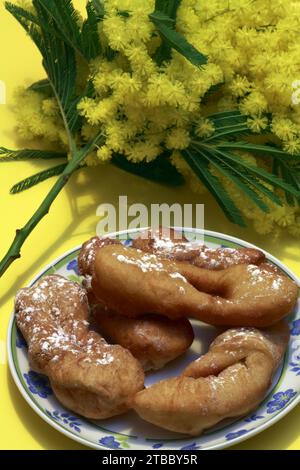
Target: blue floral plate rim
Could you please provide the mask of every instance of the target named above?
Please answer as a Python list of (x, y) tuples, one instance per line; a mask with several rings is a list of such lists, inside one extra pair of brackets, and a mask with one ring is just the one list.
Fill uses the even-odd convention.
[[(77, 428), (77, 433), (80, 432), (81, 423), (77, 423), (78, 419), (70, 414), (67, 410), (58, 417), (49, 411), (40, 407), (26, 389), (21, 381), (17, 371), (14, 357), (12, 340), (15, 327), (14, 312), (13, 312), (9, 323), (7, 339), (8, 362), (11, 373), (18, 389), (23, 397), (29, 405), (39, 416), (51, 426), (68, 437), (86, 446), (96, 449), (109, 449), (126, 450), (126, 443), (122, 449), (113, 436), (112, 431), (106, 430), (109, 435), (96, 443), (84, 438), (63, 426), (60, 422), (64, 420), (70, 425)], [(197, 445), (197, 441), (198, 437), (185, 439), (170, 439), (170, 442), (194, 440), (195, 442), (187, 445), (181, 448), (183, 450), (193, 450), (200, 449), (207, 450), (222, 449), (237, 444), (254, 436), (270, 427), (289, 413), (300, 401), (300, 386), (298, 392), (291, 389), (286, 390), (286, 392), (279, 392), (273, 395), (273, 401), (269, 402), (268, 407), (272, 403), (278, 413), (263, 423), (247, 430), (243, 429), (227, 434), (225, 441), (209, 447), (204, 447)], [(255, 245), (238, 238), (218, 232), (191, 228), (175, 227), (175, 229), (202, 235), (213, 243), (221, 244), (222, 241), (235, 246), (253, 248), (257, 248), (264, 252), (269, 260), (280, 268), (300, 286), (300, 280), (294, 273), (275, 257), (269, 253)], [(54, 269), (54, 267), (59, 265), (73, 254), (77, 253), (81, 246), (81, 245), (67, 251), (42, 269), (33, 279), (29, 284), (29, 286), (33, 285), (44, 273)], [(115, 232), (109, 235), (112, 237), (119, 237), (123, 239), (130, 239), (130, 235), (137, 234), (147, 228), (140, 228)], [(162, 439), (163, 443), (158, 443), (158, 439), (146, 439), (148, 446), (143, 447), (139, 446), (138, 448), (163, 450), (164, 444), (168, 445), (168, 439)], [(235, 423), (243, 422), (248, 423), (260, 420), (264, 417), (258, 415), (254, 412), (249, 417), (238, 420)], [(281, 375), (278, 382), (274, 387), (272, 392), (278, 388), (278, 384), (281, 380), (286, 364), (281, 369)], [(282, 409), (280, 400), (287, 400)], [(126, 435), (122, 438), (122, 434), (115, 433), (119, 438), (126, 439)], [(99, 426), (99, 430), (106, 431), (105, 428)], [(173, 449), (180, 449), (178, 446)], [(268, 394), (269, 399), (272, 394)]]

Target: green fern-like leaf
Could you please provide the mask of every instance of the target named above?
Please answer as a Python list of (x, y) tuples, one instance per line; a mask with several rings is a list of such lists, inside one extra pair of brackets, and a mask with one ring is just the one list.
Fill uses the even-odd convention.
[(152, 14), (148, 15), (161, 36), (163, 43), (161, 47), (156, 54), (156, 60), (161, 63), (165, 60), (170, 60), (170, 53), (171, 49), (174, 49), (181, 54), (194, 65), (199, 66), (204, 66), (207, 62), (207, 57), (200, 52), (191, 44), (186, 40), (187, 39), (175, 30), (177, 9), (180, 3), (179, 1), (170, 2), (164, 2), (160, 1), (156, 3), (156, 9)]
[(182, 152), (184, 158), (191, 168), (199, 178), (212, 194), (223, 211), (227, 217), (230, 221), (239, 225), (245, 228), (245, 223), (242, 214), (233, 201), (219, 179), (215, 176), (211, 174), (209, 167), (207, 163), (204, 159), (199, 158), (199, 153), (201, 156), (201, 151), (196, 154), (190, 149), (187, 149)]
[(248, 118), (240, 113), (238, 110), (232, 110), (230, 111), (222, 112), (214, 114), (209, 116), (209, 118), (213, 123), (215, 127), (216, 128), (220, 128), (227, 127), (231, 125), (241, 124), (241, 123), (245, 124), (246, 123)]
[(92, 5), (93, 4), (95, 11), (97, 14), (99, 20), (103, 20), (105, 13), (105, 11), (103, 3), (101, 0), (91, 0)]
[[(57, 100), (61, 113), (69, 138), (70, 146), (72, 141), (70, 128), (69, 130), (67, 115), (70, 105), (74, 99), (76, 83), (76, 74), (77, 76), (75, 53), (74, 49), (62, 40), (59, 35), (57, 27), (46, 7), (50, 3), (45, 0), (33, 0), (33, 5), (35, 9), (38, 26), (34, 23), (29, 21), (19, 12), (11, 8), (11, 4), (6, 4), (6, 7), (11, 13), (25, 29), (40, 51), (43, 58), (43, 65), (47, 73), (48, 79), (54, 95)], [(52, 3), (58, 4), (57, 0), (51, 0)]]
[(231, 162), (236, 165), (240, 166), (247, 170), (249, 174), (253, 174), (257, 177), (264, 181), (273, 186), (281, 189), (298, 198), (300, 197), (300, 193), (290, 184), (282, 179), (271, 173), (267, 171), (262, 168), (255, 166), (249, 163), (241, 157), (228, 151), (220, 150), (221, 149), (214, 150), (226, 160)]
[(213, 158), (217, 160), (221, 164), (225, 167), (231, 172), (239, 179), (246, 182), (249, 186), (254, 188), (257, 192), (257, 194), (261, 193), (265, 195), (270, 201), (278, 205), (282, 205), (282, 201), (277, 195), (258, 180), (255, 176), (251, 175), (241, 167), (234, 164), (225, 160), (218, 155), (218, 153), (211, 151)]
[(19, 182), (11, 188), (10, 193), (12, 194), (16, 194), (26, 190), (54, 176), (56, 176), (62, 174), (65, 169), (67, 165), (68, 164), (63, 164), (56, 166), (40, 172), (29, 177)]
[(6, 2), (5, 5), (6, 9), (17, 18), (18, 18), (22, 17), (24, 20), (35, 24), (38, 25), (38, 20), (34, 14), (21, 7), (10, 2)]
[(81, 29), (80, 24), (80, 18), (76, 9), (74, 8), (72, 0), (39, 0), (41, 5), (55, 24), (56, 26), (56, 33), (63, 41), (80, 54), (88, 61), (98, 56), (101, 52), (100, 42), (97, 28), (99, 17), (92, 1), (87, 1), (87, 18), (84, 22)]
[[(272, 204), (283, 205), (283, 199), (279, 190), (284, 192), (287, 202), (291, 205), (300, 200), (300, 185), (299, 172), (295, 171), (295, 164), (291, 166), (291, 162), (296, 162), (300, 160), (300, 155), (292, 155), (273, 145), (265, 145), (257, 144), (247, 141), (247, 136), (254, 134), (248, 127), (248, 117), (243, 115), (237, 110), (231, 110), (207, 116), (214, 123), (215, 131), (211, 136), (201, 140), (194, 132), (189, 149), (191, 156), (183, 155), (201, 181), (210, 189), (220, 206), (220, 199), (217, 195), (216, 187), (212, 189), (206, 173), (206, 182), (203, 173), (203, 169), (196, 166), (207, 164), (207, 172), (213, 167), (241, 190), (244, 195), (263, 211), (267, 212), (269, 208), (262, 196), (266, 197)], [(237, 153), (243, 151), (255, 155), (259, 158), (273, 162), (273, 169), (269, 172), (260, 166), (254, 165)], [(231, 204), (227, 204), (226, 213), (227, 217), (233, 209)], [(271, 133), (270, 126), (266, 126), (265, 133)], [(241, 136), (246, 139), (241, 141)]]
[[(287, 164), (286, 159), (274, 158), (273, 165), (273, 173), (279, 177), (280, 177), (286, 181), (294, 187), (300, 194), (300, 175), (294, 167)], [(290, 205), (294, 205), (295, 201), (295, 197), (288, 192), (285, 191), (286, 202)], [(299, 203), (300, 201), (299, 197), (298, 199)]]
[(67, 159), (67, 154), (63, 152), (59, 152), (42, 150), (29, 149), (17, 150), (8, 149), (4, 147), (0, 147), (0, 162), (22, 161), (33, 160), (40, 160), (63, 159)]
[(87, 18), (83, 24), (82, 28), (81, 39), (82, 55), (88, 60), (94, 59), (101, 54), (101, 48), (100, 41), (98, 33), (98, 27), (99, 17), (92, 2), (88, 2), (86, 7), (87, 13)]
[(133, 163), (127, 160), (123, 155), (119, 155), (115, 154), (112, 159), (112, 163), (116, 166), (125, 171), (155, 182), (172, 186), (181, 186), (184, 182), (184, 178), (176, 169), (171, 163), (168, 154), (162, 154), (152, 162), (146, 163), (147, 162), (139, 163)]
[(286, 152), (273, 145), (267, 145), (269, 144), (261, 145), (242, 141), (238, 142), (226, 142), (226, 141), (219, 144), (219, 147), (225, 149), (229, 148), (233, 150), (239, 150), (253, 153), (262, 156), (280, 157), (286, 159), (287, 157), (295, 160), (300, 158), (300, 154), (290, 155)]
[[(218, 172), (224, 175), (228, 180), (233, 182), (236, 187), (237, 187), (251, 200), (264, 212), (269, 212), (270, 210), (258, 193), (254, 190), (252, 188), (253, 185), (251, 180), (247, 178), (239, 172), (234, 171), (234, 169), (228, 166), (216, 158), (208, 152), (202, 151), (202, 156), (208, 160), (212, 167), (215, 167)], [(251, 181), (251, 185), (249, 182)]]
[(171, 18), (175, 19), (177, 14), (177, 11), (180, 5), (181, 1), (182, 0), (156, 0), (155, 5), (155, 10), (158, 11), (162, 12), (169, 16)]
[[(76, 49), (79, 52), (81, 52), (81, 38), (79, 22), (80, 18), (78, 13), (74, 8), (72, 0), (37, 0), (34, 5), (36, 7), (41, 8), (45, 15), (45, 18), (49, 18), (51, 27), (55, 24), (56, 27), (54, 31), (72, 48)], [(41, 19), (41, 14), (38, 18)]]
[(53, 91), (50, 84), (49, 80), (45, 79), (42, 79), (32, 84), (28, 89), (29, 90), (42, 93), (47, 96), (49, 97), (53, 97)]
[[(169, 20), (169, 25), (174, 28), (177, 14), (177, 10), (182, 0), (156, 0), (155, 5), (155, 11), (160, 12), (168, 16)], [(172, 48), (170, 44), (162, 38), (162, 42), (154, 55), (154, 59), (160, 67), (164, 62), (170, 61), (172, 57)]]
[[(214, 134), (203, 140), (206, 142), (221, 142), (221, 143), (229, 141), (231, 142), (234, 137), (235, 141), (236, 139), (242, 136), (247, 136), (255, 134), (249, 127), (248, 122), (248, 117), (235, 110), (230, 111), (219, 113), (209, 116), (209, 118), (212, 122), (215, 128)], [(265, 133), (270, 132), (270, 128), (268, 124), (265, 130), (260, 133)]]

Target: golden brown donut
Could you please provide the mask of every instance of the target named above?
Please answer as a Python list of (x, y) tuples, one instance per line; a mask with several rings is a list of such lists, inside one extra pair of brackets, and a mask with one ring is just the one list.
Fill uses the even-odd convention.
[(119, 241), (114, 239), (94, 237), (83, 245), (79, 255), (78, 262), (80, 274), (85, 278), (83, 285), (87, 290), (90, 305), (93, 305), (93, 311), (97, 326), (102, 334), (111, 342), (115, 344), (119, 344), (129, 350), (141, 363), (145, 371), (160, 369), (169, 362), (184, 354), (191, 345), (194, 339), (194, 335), (192, 327), (188, 319), (184, 318), (173, 321), (158, 315), (144, 315), (143, 317), (129, 320), (125, 317), (107, 308), (100, 298), (97, 299), (90, 286), (97, 251), (107, 245), (120, 245)]
[(131, 404), (140, 417), (149, 422), (163, 428), (183, 434), (198, 435), (226, 418), (240, 417), (249, 413), (255, 409), (264, 398), (271, 383), (271, 379), (283, 356), (287, 346), (289, 337), (289, 331), (284, 321), (265, 331), (261, 331), (250, 328), (240, 328), (229, 330), (217, 337), (210, 347), (208, 353), (198, 359), (188, 366), (182, 375), (178, 377), (162, 381), (138, 393), (133, 399)]
[(104, 247), (97, 252), (92, 283), (93, 292), (109, 307), (120, 314), (135, 318), (150, 312), (167, 316), (170, 320), (190, 316), (212, 325), (227, 326), (243, 326), (266, 327), (275, 323), (290, 313), (296, 303), (298, 295), (297, 284), (282, 273), (276, 272), (267, 265), (238, 265), (217, 271), (201, 268), (182, 262), (166, 260), (151, 254), (141, 252), (135, 249), (117, 245)]
[(110, 345), (98, 334), (88, 329), (89, 309), (85, 290), (78, 284), (67, 280), (60, 276), (52, 275), (41, 279), (32, 287), (23, 289), (18, 292), (15, 305), (17, 323), (28, 345), (28, 352), (31, 367), (36, 371), (43, 373), (48, 376), (55, 395), (62, 404), (71, 410), (88, 418), (103, 419), (125, 412), (128, 408), (127, 403), (128, 399), (144, 387), (144, 373), (138, 361), (132, 356), (130, 352), (118, 345)]
[(79, 274), (84, 277), (82, 284), (85, 289), (86, 289), (90, 305), (94, 305), (98, 302), (93, 293), (91, 286), (91, 282), (94, 266), (96, 254), (98, 250), (107, 245), (122, 244), (119, 240), (106, 237), (101, 238), (96, 236), (91, 238), (82, 245), (78, 258), (78, 268)]
[(81, 248), (78, 258), (78, 269), (80, 274), (84, 276), (92, 276), (93, 272), (94, 264), (97, 251), (103, 247), (109, 245), (113, 245), (122, 244), (119, 240), (106, 237), (101, 238), (99, 237), (93, 237), (84, 243)]
[(194, 338), (193, 328), (188, 320), (184, 318), (174, 321), (162, 316), (152, 315), (146, 315), (137, 319), (128, 318), (111, 311), (102, 305), (96, 305), (93, 310), (96, 322), (102, 334), (108, 339), (110, 343), (121, 345), (130, 351), (133, 355), (142, 365), (145, 371), (161, 369), (168, 363), (186, 352), (193, 342)]
[(141, 251), (158, 255), (164, 258), (190, 262), (193, 263), (198, 256), (200, 251), (203, 247), (203, 245), (194, 245), (188, 242), (184, 235), (177, 231), (171, 228), (167, 229), (161, 227), (155, 231), (147, 230), (143, 232), (136, 238), (132, 242), (132, 247)]
[(181, 234), (172, 229), (167, 229), (159, 228), (156, 232), (148, 231), (142, 232), (140, 236), (133, 240), (132, 246), (145, 252), (152, 253), (168, 259), (189, 262), (199, 267), (215, 270), (220, 270), (238, 264), (252, 264), (259, 265), (266, 260), (264, 253), (258, 249), (248, 248), (232, 249), (234, 248), (219, 248), (213, 249), (199, 243), (191, 243)]

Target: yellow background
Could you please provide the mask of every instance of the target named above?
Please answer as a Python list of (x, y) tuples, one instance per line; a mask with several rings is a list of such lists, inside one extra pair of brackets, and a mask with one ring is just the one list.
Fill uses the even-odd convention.
[[(209, 195), (203, 200), (198, 196), (192, 195), (188, 188), (172, 189), (160, 186), (127, 174), (111, 166), (102, 166), (95, 169), (83, 170), (83, 174), (74, 176), (55, 202), (50, 213), (40, 224), (27, 241), (22, 251), (22, 258), (13, 264), (9, 270), (0, 281), (0, 364), (0, 393), (0, 449), (84, 449), (84, 447), (70, 440), (53, 429), (35, 414), (22, 398), (12, 380), (4, 357), (3, 344), (6, 339), (7, 328), (13, 305), (13, 298), (17, 289), (27, 284), (33, 276), (52, 260), (94, 235), (97, 223), (96, 208), (100, 203), (107, 202), (117, 204), (119, 194), (128, 195), (129, 203), (138, 202), (149, 205), (153, 202), (205, 203), (205, 225), (206, 229), (219, 231), (242, 238), (260, 246), (276, 256), (300, 276), (300, 252), (299, 241), (287, 237), (276, 241), (269, 237), (260, 237), (250, 229), (241, 229), (229, 223)], [(14, 130), (15, 120), (11, 109), (12, 97), (15, 87), (27, 84), (44, 77), (39, 55), (30, 40), (12, 17), (5, 11), (1, 1), (0, 10), (0, 79), (5, 82), (7, 90), (7, 105), (0, 105), (0, 145), (12, 148), (21, 148), (24, 144), (18, 140)], [(53, 183), (52, 179), (26, 192), (16, 196), (9, 195), (9, 189), (14, 183), (44, 167), (44, 163), (2, 163), (0, 169), (0, 258), (4, 255), (14, 235), (15, 230), (23, 225), (32, 214)], [(235, 449), (300, 449), (300, 405), (286, 417), (272, 427), (259, 435), (235, 447)]]

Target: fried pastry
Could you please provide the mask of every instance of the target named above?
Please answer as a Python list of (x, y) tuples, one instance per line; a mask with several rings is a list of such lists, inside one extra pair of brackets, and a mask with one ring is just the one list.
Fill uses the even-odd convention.
[(215, 270), (220, 270), (238, 264), (252, 264), (259, 265), (266, 260), (264, 253), (258, 249), (250, 248), (242, 248), (238, 249), (228, 248), (209, 248), (203, 244), (199, 243), (191, 243), (180, 233), (172, 229), (164, 229), (160, 228), (155, 232), (150, 231), (143, 232), (140, 236), (133, 240), (132, 246), (145, 252), (152, 253), (164, 258), (173, 260), (189, 262), (199, 267)]
[(161, 227), (154, 232), (151, 230), (147, 230), (143, 232), (136, 238), (132, 242), (132, 247), (141, 251), (157, 255), (167, 259), (171, 259), (181, 261), (185, 261), (193, 263), (199, 254), (199, 251), (202, 249), (203, 245), (199, 244), (196, 245), (189, 243), (185, 236), (179, 232), (171, 228), (167, 229)]
[(93, 237), (82, 245), (78, 258), (78, 269), (80, 274), (86, 277), (88, 276), (92, 276), (93, 272), (96, 255), (97, 251), (103, 247), (109, 245), (113, 245), (122, 244), (119, 240), (111, 238), (105, 237), (102, 238), (98, 237)]
[(94, 270), (94, 265), (97, 251), (107, 245), (121, 244), (117, 240), (94, 237), (83, 245), (78, 258), (79, 272), (85, 277), (84, 286), (87, 290), (90, 304), (93, 305), (93, 312), (96, 323), (101, 333), (114, 344), (119, 344), (129, 350), (141, 363), (145, 371), (153, 370), (157, 370), (186, 352), (191, 345), (194, 339), (193, 329), (187, 318), (184, 318), (172, 321), (165, 317), (157, 315), (145, 315), (141, 318), (129, 319), (107, 308), (100, 298), (97, 299), (91, 288), (91, 284), (90, 280)]
[(60, 276), (52, 275), (41, 279), (32, 287), (23, 289), (18, 292), (15, 305), (17, 324), (23, 335), (28, 345), (28, 352), (30, 364), (33, 369), (48, 376), (54, 392), (60, 402), (69, 409), (88, 418), (103, 419), (125, 412), (128, 408), (127, 403), (129, 398), (144, 387), (144, 374), (140, 364), (127, 350), (118, 345), (110, 345), (98, 334), (89, 330), (89, 309), (85, 290), (78, 284), (67, 280)]
[(129, 318), (111, 311), (105, 306), (100, 304), (94, 307), (93, 312), (96, 322), (102, 334), (108, 339), (110, 343), (121, 345), (130, 351), (133, 355), (142, 365), (145, 371), (161, 369), (168, 363), (185, 353), (191, 345), (194, 339), (193, 329), (189, 321), (184, 318), (174, 321), (162, 316), (154, 315), (146, 315), (137, 319)]
[(210, 347), (208, 353), (198, 359), (188, 366), (181, 376), (162, 381), (138, 393), (132, 401), (132, 406), (141, 418), (160, 427), (183, 434), (198, 435), (226, 418), (233, 418), (245, 415), (254, 410), (264, 398), (271, 383), (271, 379), (283, 356), (287, 346), (289, 337), (289, 331), (284, 321), (262, 332), (252, 328), (239, 328), (229, 330), (217, 337)]
[(149, 312), (166, 316), (171, 319), (176, 319), (189, 316), (213, 325), (224, 326), (242, 326), (265, 327), (272, 325), (290, 313), (296, 303), (298, 295), (297, 284), (282, 273), (276, 272), (267, 265), (235, 265), (219, 271), (200, 268), (184, 262), (166, 260), (153, 254), (145, 253), (135, 249), (117, 246), (106, 246), (97, 252), (92, 280), (93, 293), (110, 308), (120, 314), (130, 317), (137, 318)]

